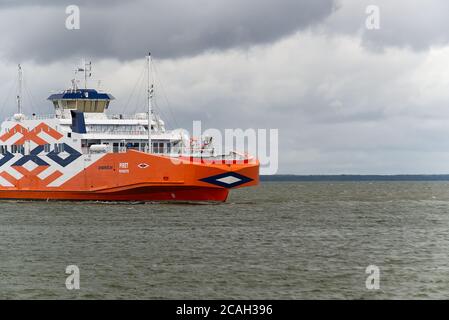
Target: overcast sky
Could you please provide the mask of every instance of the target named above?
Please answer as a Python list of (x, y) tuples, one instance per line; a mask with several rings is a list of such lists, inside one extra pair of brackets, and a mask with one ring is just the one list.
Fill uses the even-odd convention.
[[(110, 92), (117, 98), (112, 107), (113, 112), (144, 111), (144, 101), (131, 94), (142, 73), (146, 52), (152, 51), (159, 81), (164, 85), (158, 87), (157, 100), (161, 112), (170, 127), (184, 127), (191, 130), (193, 120), (203, 120), (203, 128), (279, 128), (279, 173), (314, 174), (344, 174), (449, 173), (449, 2), (445, 0), (197, 0), (66, 1), (56, 0), (15, 1), (0, 0), (0, 114), (2, 118), (14, 112), (16, 65), (22, 63), (25, 75), (25, 112), (51, 113), (52, 109), (46, 98), (53, 91), (68, 87), (75, 67), (83, 57), (94, 62), (94, 77), (101, 80), (101, 87)], [(66, 30), (66, 5), (77, 4), (81, 11), (81, 30)], [(370, 30), (365, 26), (367, 5), (377, 5), (380, 10), (380, 30)], [(136, 91), (143, 92), (138, 85)]]

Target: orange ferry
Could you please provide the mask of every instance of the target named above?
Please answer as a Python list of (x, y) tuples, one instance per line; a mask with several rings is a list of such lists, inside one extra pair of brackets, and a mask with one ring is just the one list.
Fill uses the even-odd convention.
[(84, 73), (85, 87), (80, 89), (75, 78), (70, 89), (51, 95), (48, 99), (54, 104), (54, 114), (49, 116), (27, 116), (22, 113), (21, 90), (22, 71), (19, 64), (19, 91), (17, 99), (18, 112), (2, 123), (0, 134), (0, 199), (55, 200), (136, 201), (226, 201), (230, 189), (257, 185), (259, 181), (259, 163), (257, 159), (235, 152), (225, 155), (216, 155), (210, 138), (191, 139), (181, 130), (166, 131), (164, 121), (152, 111), (153, 86), (150, 82), (151, 58), (150, 54), (147, 58), (148, 76), (147, 102), (148, 112), (131, 115), (110, 115), (106, 112), (114, 96), (87, 87), (87, 78), (90, 71), (90, 63), (76, 70)]

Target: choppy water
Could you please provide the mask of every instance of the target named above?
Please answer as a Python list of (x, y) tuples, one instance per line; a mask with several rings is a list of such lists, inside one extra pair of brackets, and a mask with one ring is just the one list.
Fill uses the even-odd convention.
[[(25, 299), (81, 298), (170, 299), (233, 298), (237, 299), (386, 298), (449, 298), (449, 183), (441, 182), (277, 183), (266, 182), (259, 187), (234, 191), (228, 203), (217, 205), (127, 204), (15, 202), (0, 202), (0, 298)], [(69, 292), (65, 286), (65, 267), (73, 263), (80, 268), (81, 290)], [(380, 290), (367, 291), (365, 268), (373, 264), (380, 268)]]

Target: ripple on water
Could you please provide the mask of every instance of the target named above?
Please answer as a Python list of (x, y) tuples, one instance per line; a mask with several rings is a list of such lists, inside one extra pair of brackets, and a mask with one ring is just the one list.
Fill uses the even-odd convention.
[[(355, 298), (367, 299), (388, 298), (446, 298), (449, 293), (449, 258), (449, 184), (440, 182), (340, 183), (305, 183), (263, 183), (260, 187), (236, 190), (226, 204), (184, 204), (69, 202), (0, 202), (0, 298), (19, 299), (82, 299), (115, 298), (125, 299), (210, 298), (301, 299), (320, 298), (340, 299)], [(65, 267), (70, 264), (78, 265), (81, 271), (81, 291), (65, 290)], [(366, 267), (372, 264), (379, 266), (381, 271), (381, 289), (374, 292), (365, 289)]]

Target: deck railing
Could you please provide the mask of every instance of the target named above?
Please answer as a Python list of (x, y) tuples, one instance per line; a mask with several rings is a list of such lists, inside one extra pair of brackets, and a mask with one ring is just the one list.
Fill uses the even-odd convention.
[[(143, 120), (147, 121), (148, 117), (147, 115), (143, 114), (138, 115), (136, 114), (105, 114), (106, 118), (106, 119), (115, 120)], [(23, 119), (26, 120), (34, 120), (32, 119), (39, 120), (54, 119), (58, 117), (54, 114), (44, 114), (40, 115), (23, 115)], [(11, 121), (15, 120), (14, 117), (15, 116), (11, 116), (6, 118), (7, 121)], [(64, 116), (60, 116), (61, 118), (65, 118)]]
[[(185, 157), (193, 156), (197, 157), (202, 156), (206, 156), (210, 157), (214, 156), (214, 148), (202, 148), (174, 147), (153, 147), (151, 151), (152, 154), (160, 155), (175, 156), (187, 156)], [(123, 153), (129, 150), (133, 150), (143, 152), (148, 152), (147, 146), (135, 147), (130, 147), (121, 145), (119, 146), (113, 146), (109, 145), (108, 147), (99, 151), (93, 151), (88, 147), (82, 147), (83, 154), (106, 153)]]
[(117, 135), (148, 135), (147, 131), (140, 130), (122, 131), (112, 130), (108, 129), (108, 130), (88, 129), (87, 132), (87, 134), (98, 134)]
[(148, 120), (148, 115), (146, 114), (142, 114), (138, 115), (134, 114), (106, 114), (107, 119), (124, 120)]
[[(55, 119), (56, 117), (56, 115), (54, 114), (49, 114), (47, 115), (32, 115), (30, 116), (24, 115), (22, 119), (27, 120), (42, 120)], [(15, 116), (11, 116), (6, 118), (6, 121), (13, 121), (17, 120), (13, 117)]]

